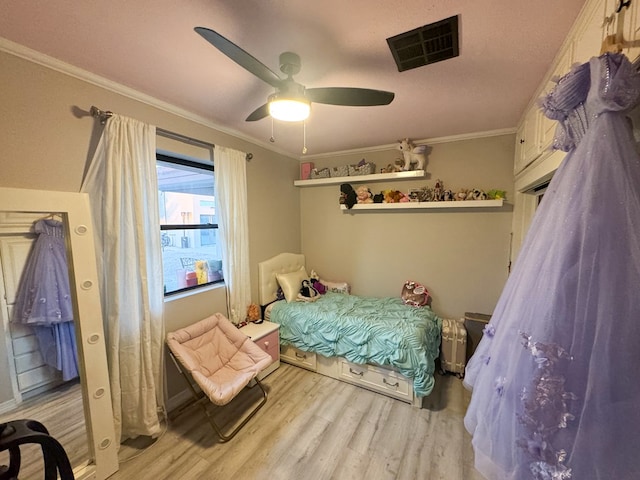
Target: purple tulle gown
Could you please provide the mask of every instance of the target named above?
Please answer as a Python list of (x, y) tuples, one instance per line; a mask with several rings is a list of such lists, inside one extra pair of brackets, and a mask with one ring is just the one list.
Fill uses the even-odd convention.
[(44, 361), (50, 366), (61, 371), (64, 382), (78, 376), (78, 363), (66, 252), (62, 222), (51, 219), (37, 221), (33, 229), (38, 236), (25, 266), (16, 297), (13, 320), (23, 324), (33, 326)]
[(637, 103), (640, 92), (640, 76), (623, 54), (605, 54), (571, 70), (542, 102), (543, 113), (559, 122), (554, 147), (569, 152), (555, 174), (536, 213), (517, 260), (482, 339), (466, 370), (465, 385), (474, 391), (464, 421), (473, 438), (476, 469), (489, 479), (536, 480), (640, 480), (640, 163), (627, 114)]

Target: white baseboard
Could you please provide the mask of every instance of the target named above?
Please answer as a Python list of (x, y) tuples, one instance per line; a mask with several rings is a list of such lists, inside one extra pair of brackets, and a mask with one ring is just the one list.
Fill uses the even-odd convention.
[(0, 414), (3, 414), (8, 412), (16, 408), (18, 404), (17, 403), (14, 399), (12, 399), (5, 402), (0, 403)]

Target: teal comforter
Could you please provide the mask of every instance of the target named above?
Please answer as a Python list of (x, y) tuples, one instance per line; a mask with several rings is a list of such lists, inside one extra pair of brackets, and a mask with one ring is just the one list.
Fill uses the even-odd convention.
[(328, 357), (339, 356), (355, 363), (368, 363), (394, 366), (405, 376), (413, 380), (414, 390), (417, 396), (426, 396), (431, 392), (434, 382), (435, 359), (439, 356), (441, 321), (429, 307), (415, 307), (404, 305), (400, 298), (374, 298), (328, 292), (315, 302), (276, 302), (272, 307), (270, 320), (280, 325), (281, 344), (289, 344), (304, 351), (315, 352)]

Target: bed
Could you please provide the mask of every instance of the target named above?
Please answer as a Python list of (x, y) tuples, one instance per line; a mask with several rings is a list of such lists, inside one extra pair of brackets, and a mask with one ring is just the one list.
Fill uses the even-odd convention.
[(434, 384), (435, 359), (439, 353), (441, 321), (429, 307), (411, 307), (403, 304), (400, 298), (373, 298), (329, 292), (313, 302), (288, 302), (278, 299), (278, 276), (297, 272), (305, 267), (304, 254), (282, 253), (259, 264), (259, 289), (264, 318), (280, 325), (281, 359), (286, 362), (388, 395), (419, 407), (422, 403), (422, 398), (430, 393)]

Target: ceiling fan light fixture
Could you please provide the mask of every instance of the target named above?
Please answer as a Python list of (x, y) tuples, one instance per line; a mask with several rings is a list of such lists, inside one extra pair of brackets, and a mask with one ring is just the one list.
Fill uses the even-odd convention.
[(269, 97), (268, 106), (269, 114), (275, 119), (288, 122), (296, 122), (305, 120), (309, 117), (310, 111), (310, 101), (303, 97), (288, 97), (275, 94)]

